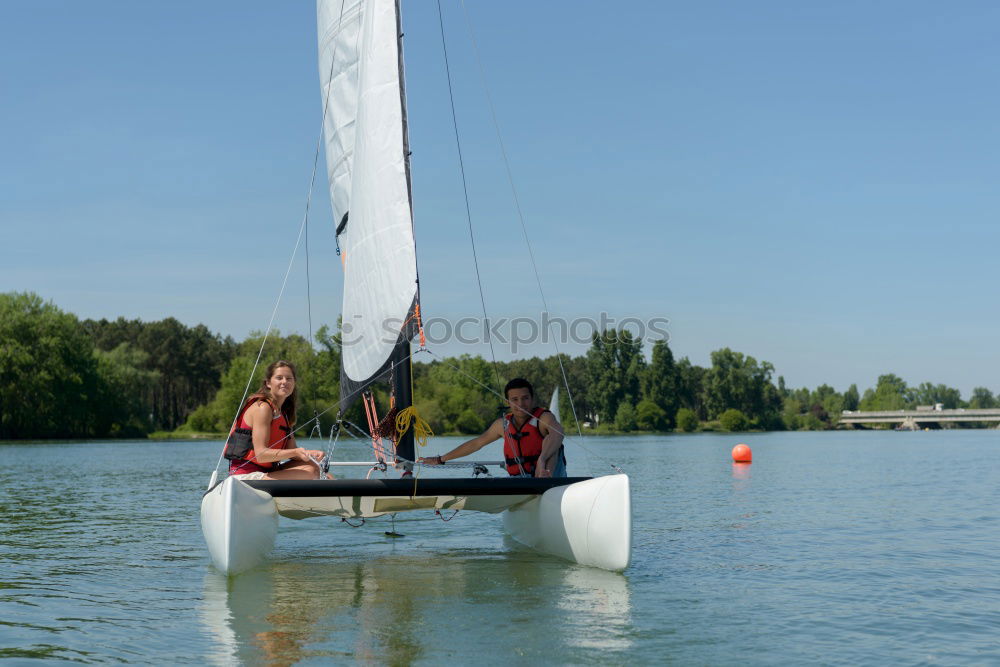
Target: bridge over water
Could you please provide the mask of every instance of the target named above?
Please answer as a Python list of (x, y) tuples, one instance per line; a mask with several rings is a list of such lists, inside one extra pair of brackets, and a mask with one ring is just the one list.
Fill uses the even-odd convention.
[(919, 429), (921, 424), (939, 424), (953, 422), (996, 422), (1000, 429), (1000, 408), (989, 409), (958, 409), (924, 410), (868, 411), (843, 411), (838, 424), (847, 425), (854, 425), (884, 423), (893, 423), (900, 424), (902, 428)]

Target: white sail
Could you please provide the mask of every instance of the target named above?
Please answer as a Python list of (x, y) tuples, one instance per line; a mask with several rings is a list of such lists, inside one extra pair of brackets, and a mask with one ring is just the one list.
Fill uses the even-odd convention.
[(348, 209), (351, 187), (351, 162), (354, 152), (359, 60), (359, 38), (361, 26), (361, 0), (320, 0), (317, 4), (317, 19), (319, 46), (319, 68), (324, 109), (324, 135), (326, 147), (329, 189), (335, 221), (339, 222)]
[(319, 0), (318, 7), (321, 85), (327, 109), (324, 127), (332, 207), (338, 227), (344, 274), (343, 320), (342, 395), (346, 397), (385, 372), (398, 345), (409, 340), (415, 330), (412, 314), (417, 303), (417, 272), (411, 212), (397, 3), (393, 0)]

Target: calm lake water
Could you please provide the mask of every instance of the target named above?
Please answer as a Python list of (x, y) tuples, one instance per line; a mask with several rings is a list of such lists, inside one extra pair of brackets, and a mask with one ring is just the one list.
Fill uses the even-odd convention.
[[(633, 477), (634, 563), (623, 575), (582, 567), (520, 549), (503, 536), (500, 517), (462, 513), (446, 524), (434, 516), (409, 515), (395, 522), (404, 539), (387, 539), (388, 520), (376, 520), (356, 529), (329, 517), (281, 523), (276, 550), (265, 567), (228, 579), (212, 569), (197, 518), (201, 495), (219, 451), (216, 443), (109, 442), (0, 445), (0, 659), (12, 664), (42, 661), (239, 664), (418, 663), (555, 664), (1000, 664), (1000, 531), (996, 500), (1000, 477), (1000, 431), (782, 433), (584, 439), (569, 446), (570, 474), (603, 474), (614, 461)], [(732, 465), (728, 451), (741, 440), (753, 447), (753, 465)], [(364, 442), (341, 442), (336, 458), (357, 460), (365, 455)], [(457, 440), (440, 438), (428, 444), (427, 453), (443, 452)]]

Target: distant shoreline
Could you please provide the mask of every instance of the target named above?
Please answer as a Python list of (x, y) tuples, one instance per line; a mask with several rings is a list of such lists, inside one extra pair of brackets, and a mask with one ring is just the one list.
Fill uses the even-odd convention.
[[(786, 430), (772, 430), (728, 431), (712, 428), (688, 432), (681, 431), (616, 431), (584, 432), (584, 438), (595, 438), (653, 436), (694, 436), (707, 434), (718, 435), (728, 434), (736, 437), (744, 435), (761, 435), (783, 433), (801, 433), (806, 434), (855, 432), (862, 433), (897, 431), (903, 433), (963, 431), (986, 431), (999, 429), (981, 428), (950, 427), (948, 428), (911, 430), (888, 428), (844, 428), (817, 430), (790, 431)], [(224, 433), (207, 433), (179, 434), (158, 432), (144, 436), (91, 438), (0, 440), (0, 446), (15, 445), (104, 443), (113, 442), (158, 442), (175, 441), (194, 442), (217, 441), (221, 442), (226, 438)], [(445, 438), (470, 438), (476, 434), (444, 433), (431, 436)], [(565, 436), (569, 439), (579, 439), (579, 433), (569, 433)], [(301, 439), (326, 439), (300, 436)]]

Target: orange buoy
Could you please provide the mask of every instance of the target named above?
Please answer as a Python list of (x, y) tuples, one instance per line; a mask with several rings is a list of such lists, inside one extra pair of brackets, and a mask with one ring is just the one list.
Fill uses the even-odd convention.
[(745, 444), (740, 443), (735, 446), (732, 451), (732, 457), (734, 462), (739, 463), (752, 463), (752, 453), (750, 447)]

